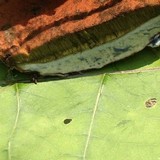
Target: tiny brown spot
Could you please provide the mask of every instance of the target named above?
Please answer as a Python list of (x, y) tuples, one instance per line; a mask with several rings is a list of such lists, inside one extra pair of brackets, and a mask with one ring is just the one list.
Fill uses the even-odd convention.
[(64, 122), (64, 124), (68, 124), (73, 120), (71, 119), (65, 119)]
[(145, 106), (148, 108), (150, 108), (156, 105), (157, 101), (157, 99), (155, 98), (151, 98), (149, 99), (145, 102)]

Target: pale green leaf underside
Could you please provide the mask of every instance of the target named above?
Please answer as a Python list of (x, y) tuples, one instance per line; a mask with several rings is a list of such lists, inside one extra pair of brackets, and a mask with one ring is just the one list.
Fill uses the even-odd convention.
[[(158, 57), (158, 52), (151, 54), (146, 51), (136, 59), (136, 56), (109, 66), (110, 68), (94, 71), (86, 76), (81, 76), (77, 78), (58, 81), (53, 81), (34, 84), (28, 84), (18, 83), (10, 86), (0, 87), (0, 160), (81, 160), (134, 160), (160, 160), (160, 129), (159, 125), (160, 117), (160, 73), (159, 68), (154, 68), (160, 66), (160, 61)], [(157, 98), (157, 104), (150, 108), (146, 107), (145, 102), (151, 98)], [(0, 79), (1, 85), (4, 84), (6, 76), (5, 68), (0, 67)], [(140, 70), (125, 71), (125, 73), (120, 72), (114, 73), (107, 73), (110, 71), (126, 70), (128, 69), (138, 69)], [(70, 123), (66, 124), (63, 122), (67, 119), (73, 119)]]

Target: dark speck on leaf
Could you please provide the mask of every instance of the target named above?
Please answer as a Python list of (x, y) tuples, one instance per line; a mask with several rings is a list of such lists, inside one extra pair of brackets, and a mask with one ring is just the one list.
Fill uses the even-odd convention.
[(86, 59), (82, 57), (79, 58), (80, 61), (84, 61)]
[(114, 47), (114, 50), (116, 54), (122, 54), (120, 53), (128, 51), (131, 46), (128, 46), (124, 48), (118, 48)]
[(102, 59), (98, 57), (94, 57), (94, 62), (96, 62), (100, 60)]
[(64, 122), (64, 124), (68, 124), (73, 120), (71, 119), (65, 119)]

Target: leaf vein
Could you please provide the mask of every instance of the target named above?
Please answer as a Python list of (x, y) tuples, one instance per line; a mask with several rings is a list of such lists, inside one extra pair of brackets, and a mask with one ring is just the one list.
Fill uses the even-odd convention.
[(16, 96), (17, 106), (17, 110), (14, 124), (9, 138), (8, 145), (8, 159), (11, 160), (11, 139), (12, 139), (14, 134), (17, 127), (18, 122), (19, 118), (20, 110), (20, 100), (19, 91), (18, 84), (15, 84)]
[(95, 104), (93, 108), (93, 113), (91, 118), (91, 122), (90, 123), (88, 132), (87, 136), (87, 140), (86, 141), (84, 150), (83, 155), (83, 160), (87, 159), (86, 158), (86, 155), (89, 144), (90, 138), (91, 138), (91, 134), (92, 130), (95, 117), (97, 109), (98, 109), (98, 106), (101, 95), (103, 91), (104, 83), (105, 75), (107, 74), (103, 74), (102, 78), (98, 92), (96, 99)]

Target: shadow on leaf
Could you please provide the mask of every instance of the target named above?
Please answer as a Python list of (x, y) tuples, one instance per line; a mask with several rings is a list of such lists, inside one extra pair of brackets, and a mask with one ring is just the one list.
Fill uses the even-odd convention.
[(86, 71), (79, 72), (73, 73), (68, 74), (63, 76), (41, 76), (37, 73), (21, 73), (15, 70), (10, 71), (4, 64), (0, 63), (0, 86), (13, 85), (11, 84), (20, 83), (37, 83), (51, 81), (75, 78), (81, 77), (92, 76), (98, 75), (106, 73), (112, 73), (116, 72), (132, 70), (139, 69), (143, 70), (144, 69), (150, 69), (158, 67), (160, 67), (160, 48), (153, 49), (151, 48), (145, 48), (145, 49), (138, 53), (132, 56), (117, 62), (115, 62), (100, 69), (94, 69)]

